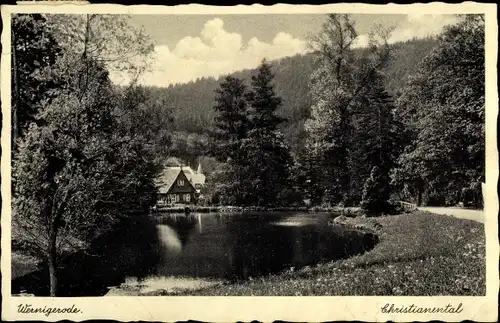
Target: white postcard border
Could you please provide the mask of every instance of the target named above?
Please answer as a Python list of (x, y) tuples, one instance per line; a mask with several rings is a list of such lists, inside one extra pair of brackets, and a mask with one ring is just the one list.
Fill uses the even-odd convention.
[[(258, 320), (263, 321), (283, 320), (288, 321), (326, 321), (339, 320), (384, 321), (418, 321), (439, 320), (457, 322), (466, 319), (480, 321), (496, 321), (498, 317), (497, 299), (499, 287), (498, 262), (499, 249), (498, 240), (498, 199), (496, 189), (498, 174), (498, 157), (496, 131), (496, 122), (498, 110), (497, 75), (496, 65), (498, 52), (498, 30), (495, 4), (467, 2), (460, 4), (446, 4), (442, 3), (399, 5), (338, 4), (326, 5), (295, 5), (279, 4), (272, 6), (263, 5), (220, 7), (191, 4), (168, 7), (143, 5), (131, 6), (100, 4), (72, 4), (1, 6), (3, 23), (1, 72), (3, 125), (1, 136), (2, 144), (2, 235), (1, 239), (2, 299), (2, 320), (36, 320), (55, 321), (63, 319), (78, 321), (93, 319), (113, 319), (123, 321), (147, 320), (164, 321), (196, 320), (225, 322)], [(277, 14), (296, 14), (337, 12), (350, 13), (420, 13), (425, 14), (440, 13), (485, 13), (486, 51), (486, 184), (483, 184), (486, 240), (487, 278), (486, 296), (477, 297), (445, 296), (413, 297), (356, 296), (328, 297), (319, 296), (301, 297), (164, 297), (132, 297), (128, 296), (108, 297), (57, 298), (41, 297), (12, 297), (10, 291), (11, 286), (10, 249), (10, 211), (11, 207), (10, 148), (10, 14), (15, 13), (109, 13), (132, 14)], [(456, 306), (461, 303), (463, 311), (457, 314), (383, 314), (380, 309), (387, 303), (403, 306), (415, 305), (422, 307)], [(17, 314), (18, 305), (28, 303), (35, 307), (71, 307), (80, 309), (81, 313), (69, 314)]]

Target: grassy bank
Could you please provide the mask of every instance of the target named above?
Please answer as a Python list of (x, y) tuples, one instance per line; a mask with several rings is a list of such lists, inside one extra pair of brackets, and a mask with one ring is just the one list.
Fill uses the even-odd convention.
[(364, 254), (344, 260), (319, 265), (297, 271), (288, 271), (279, 275), (254, 279), (250, 281), (233, 284), (227, 284), (183, 293), (188, 295), (352, 295), (485, 295), (485, 245), (483, 224), (476, 222), (418, 211), (403, 215), (382, 217), (375, 220), (378, 224), (374, 225), (373, 219), (359, 218), (347, 219), (348, 225), (371, 228), (376, 231), (380, 238), (380, 243), (372, 250)]

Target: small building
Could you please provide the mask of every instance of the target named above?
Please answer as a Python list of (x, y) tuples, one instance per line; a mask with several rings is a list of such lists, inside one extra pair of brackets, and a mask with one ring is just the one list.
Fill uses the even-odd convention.
[(156, 183), (159, 187), (159, 204), (196, 204), (201, 197), (202, 200), (201, 189), (205, 184), (205, 175), (202, 173), (201, 164), (196, 172), (190, 167), (183, 166), (167, 167)]
[(202, 189), (205, 185), (206, 180), (206, 176), (203, 173), (201, 166), (201, 164), (199, 164), (197, 170), (198, 171), (195, 171), (189, 167), (183, 167), (183, 170), (186, 175), (186, 176), (191, 183), (194, 187), (196, 191), (197, 197), (197, 199), (203, 199), (204, 197), (202, 194)]

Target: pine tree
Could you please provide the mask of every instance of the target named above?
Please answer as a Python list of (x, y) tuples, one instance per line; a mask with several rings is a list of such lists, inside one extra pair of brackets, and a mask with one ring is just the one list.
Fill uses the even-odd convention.
[(388, 201), (390, 196), (389, 179), (387, 172), (383, 171), (380, 167), (374, 166), (371, 171), (369, 177), (366, 181), (364, 185), (361, 205), (362, 209), (370, 215), (379, 215), (388, 211), (390, 206)]
[(366, 93), (360, 101), (359, 113), (353, 118), (354, 130), (349, 149), (349, 166), (351, 173), (351, 190), (353, 199), (357, 204), (361, 199), (361, 194), (365, 181), (370, 175), (372, 168), (377, 166), (387, 179), (390, 171), (395, 167), (395, 163), (401, 151), (400, 142), (400, 133), (403, 127), (393, 118), (394, 110), (394, 105), (392, 99), (385, 89), (381, 77), (373, 78), (372, 84), (368, 88)]
[(261, 131), (273, 132), (277, 129), (278, 125), (287, 120), (278, 116), (277, 113), (278, 108), (280, 108), (282, 101), (275, 93), (273, 83), (274, 75), (271, 70), (270, 66), (265, 59), (264, 59), (254, 75), (251, 78), (252, 91), (247, 93), (246, 97), (251, 107), (251, 117), (252, 129), (258, 129)]
[(359, 180), (363, 188), (361, 199), (361, 207), (369, 214), (376, 215), (389, 212), (391, 208), (389, 200), (391, 194), (390, 175), (391, 170), (395, 167), (396, 160), (400, 153), (400, 144), (399, 133), (402, 127), (393, 119), (394, 107), (393, 102), (382, 84), (381, 78), (373, 79), (373, 85), (370, 87), (365, 99), (365, 105), (366, 112), (362, 115), (358, 130), (358, 139), (364, 142), (364, 146), (360, 154), (353, 153), (353, 157), (359, 157), (356, 161), (358, 164), (359, 173), (366, 174), (368, 171), (368, 176), (363, 176)]
[(215, 129), (212, 135), (213, 140), (211, 154), (224, 165), (212, 177), (214, 191), (213, 196), (219, 196), (220, 202), (229, 205), (245, 205), (249, 203), (247, 195), (251, 188), (249, 188), (246, 179), (248, 175), (249, 162), (247, 158), (247, 152), (244, 147), (244, 143), (248, 136), (251, 126), (248, 113), (249, 106), (246, 99), (247, 93), (247, 89), (242, 80), (228, 75), (216, 91), (215, 103), (214, 108), (217, 114), (215, 118)]
[(244, 143), (243, 148), (246, 152), (246, 156), (249, 167), (248, 181), (251, 185), (251, 203), (261, 206), (275, 206), (283, 203), (283, 192), (288, 191), (292, 161), (289, 149), (285, 142), (283, 135), (277, 131), (278, 125), (286, 120), (276, 114), (282, 100), (275, 94), (273, 82), (274, 76), (268, 63), (264, 60), (258, 70), (256, 75), (252, 76), (252, 89), (247, 96), (247, 100), (252, 107), (250, 111), (251, 128), (248, 139)]
[(214, 134), (215, 146), (212, 152), (219, 161), (226, 162), (228, 158), (240, 163), (242, 160), (238, 149), (243, 139), (247, 138), (251, 126), (248, 114), (248, 104), (246, 99), (247, 91), (246, 87), (242, 80), (228, 75), (220, 85), (220, 88), (216, 89), (216, 93), (214, 109), (217, 113), (215, 120), (215, 129)]
[(213, 149), (219, 161), (227, 163), (214, 179), (217, 183), (216, 192), (222, 202), (239, 205), (273, 206), (283, 204), (287, 197), (290, 178), (291, 157), (283, 135), (277, 131), (277, 126), (285, 120), (277, 115), (277, 111), (281, 104), (281, 100), (275, 93), (272, 82), (274, 77), (268, 64), (264, 60), (256, 75), (252, 76), (251, 91), (247, 91), (242, 81), (233, 77), (227, 77), (216, 92), (216, 104), (214, 108), (218, 113), (216, 119), (215, 142), (217, 147)]

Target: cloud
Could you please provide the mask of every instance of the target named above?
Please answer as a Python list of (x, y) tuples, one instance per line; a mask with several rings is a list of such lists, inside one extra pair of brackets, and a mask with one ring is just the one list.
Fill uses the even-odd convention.
[[(459, 19), (456, 15), (443, 15), (421, 14), (409, 14), (406, 21), (400, 25), (395, 27), (388, 40), (389, 43), (393, 43), (405, 41), (417, 38), (423, 38), (440, 34), (443, 30), (445, 26), (456, 24)], [(370, 36), (367, 34), (360, 34), (353, 44), (353, 48), (365, 47), (369, 46)]]
[(440, 34), (443, 30), (445, 26), (455, 24), (457, 23), (459, 19), (456, 15), (451, 15), (411, 14), (407, 16), (407, 20), (406, 25), (396, 29), (392, 34), (390, 40), (391, 43), (402, 41), (410, 40), (414, 38), (423, 38)]
[[(278, 32), (270, 42), (264, 42), (253, 36), (245, 45), (240, 34), (230, 32), (224, 29), (224, 21), (218, 17), (206, 22), (198, 36), (188, 36), (179, 40), (172, 49), (165, 45), (159, 45), (155, 47), (154, 56), (155, 58), (151, 66), (151, 70), (143, 75), (139, 82), (145, 85), (162, 86), (178, 83), (185, 83), (200, 77), (217, 77), (240, 70), (258, 67), (263, 58), (273, 60), (307, 52), (307, 45), (305, 41), (294, 37), (284, 31)], [(458, 21), (458, 17), (454, 15), (416, 15), (412, 14), (392, 32), (389, 42), (391, 43), (440, 34), (446, 25), (454, 24)], [(366, 47), (369, 42), (369, 35), (361, 34), (355, 42), (353, 47)], [(111, 74), (113, 82), (121, 84), (127, 83), (126, 77), (121, 77), (115, 73)]]
[(358, 35), (358, 36), (354, 41), (352, 45), (353, 48), (366, 47), (370, 44), (369, 43), (370, 38), (368, 35), (364, 34), (360, 35)]
[[(263, 58), (272, 60), (305, 53), (307, 47), (305, 41), (296, 38), (285, 32), (278, 32), (271, 42), (267, 43), (253, 37), (244, 46), (241, 34), (225, 31), (223, 19), (216, 18), (206, 22), (198, 37), (187, 36), (179, 40), (172, 50), (166, 45), (159, 45), (155, 47), (153, 64), (150, 71), (144, 74), (140, 81), (143, 85), (166, 86), (177, 83), (184, 83), (200, 77), (217, 77), (239, 70), (258, 67)], [(127, 83), (125, 79), (113, 74), (113, 82), (118, 83)]]
[(224, 30), (223, 26), (223, 22), (220, 18), (216, 18), (205, 23), (203, 30), (201, 32), (201, 37), (193, 37), (189, 36), (182, 39), (177, 43), (173, 51), (174, 54), (180, 58), (189, 59), (207, 60), (212, 61), (216, 60), (231, 59), (241, 50), (242, 44), (241, 35), (234, 33), (230, 33)]

